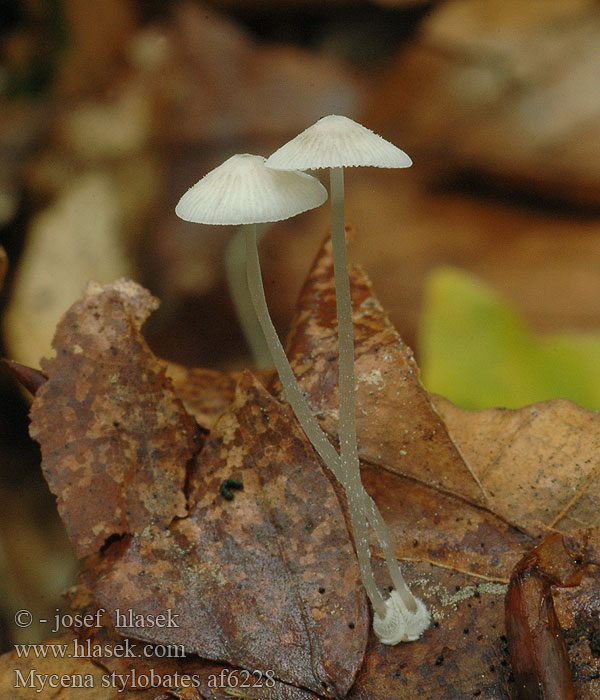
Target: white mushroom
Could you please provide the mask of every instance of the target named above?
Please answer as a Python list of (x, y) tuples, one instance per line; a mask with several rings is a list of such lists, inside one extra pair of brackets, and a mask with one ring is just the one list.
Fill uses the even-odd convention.
[(316, 422), (300, 389), (271, 320), (265, 298), (256, 243), (256, 224), (282, 220), (321, 205), (327, 198), (327, 191), (316, 178), (301, 172), (272, 170), (265, 167), (265, 157), (238, 153), (207, 174), (187, 191), (178, 202), (175, 212), (183, 220), (196, 223), (220, 225), (246, 225), (246, 268), (250, 295), (286, 396), (305, 432), (326, 463), (331, 465), (339, 456)]
[[(386, 620), (386, 639), (408, 639), (402, 630), (389, 631), (398, 615), (389, 616), (389, 601), (384, 601), (377, 587), (370, 564), (367, 523), (363, 509), (367, 502), (371, 521), (385, 525), (373, 502), (363, 489), (358, 468), (350, 471), (334, 448), (314, 417), (297, 381), (271, 320), (265, 298), (256, 243), (256, 224), (284, 219), (320, 205), (328, 198), (325, 188), (313, 177), (297, 171), (277, 171), (265, 167), (265, 159), (259, 156), (245, 154), (233, 156), (205, 176), (185, 193), (176, 207), (177, 216), (187, 221), (219, 225), (244, 225), (246, 230), (246, 265), (249, 294), (281, 381), (285, 395), (305, 433), (324, 462), (344, 487), (347, 497), (361, 575), (365, 589), (373, 605), (377, 619)], [(398, 570), (392, 577), (396, 589), (408, 591)], [(386, 558), (394, 554), (389, 538), (382, 544)]]
[(264, 157), (250, 154), (236, 154), (207, 174), (181, 197), (175, 211), (180, 218), (190, 222), (220, 225), (242, 225), (243, 230), (233, 236), (228, 246), (225, 263), (231, 295), (247, 341), (251, 348), (253, 356), (261, 367), (270, 366), (266, 355), (272, 355), (267, 348), (260, 328), (256, 326), (245, 284), (240, 280), (238, 271), (239, 263), (244, 266), (246, 238), (253, 238), (252, 247), (257, 245), (257, 224), (282, 220), (318, 206), (327, 199), (327, 192), (316, 179), (301, 173), (290, 172), (284, 177), (264, 167)]
[(244, 225), (246, 232), (246, 268), (249, 293), (286, 396), (306, 434), (326, 463), (330, 464), (337, 454), (315, 420), (299, 387), (269, 314), (263, 287), (256, 238), (256, 224), (282, 220), (321, 205), (327, 199), (327, 192), (317, 179), (304, 173), (292, 171), (277, 171), (265, 168), (265, 157), (238, 153), (207, 174), (183, 195), (174, 210), (180, 218), (190, 222), (220, 225)]
[(187, 191), (180, 199), (175, 210), (177, 216), (189, 222), (219, 225), (255, 224), (283, 220), (321, 205), (327, 198), (327, 192), (317, 179), (305, 173), (286, 171), (277, 172), (265, 167), (265, 157), (249, 154), (236, 154), (207, 174)]
[(271, 320), (265, 298), (256, 240), (256, 224), (282, 220), (321, 205), (327, 199), (327, 191), (317, 179), (302, 172), (273, 170), (265, 167), (265, 157), (247, 154), (239, 154), (233, 156), (203, 177), (182, 196), (175, 209), (177, 215), (184, 220), (197, 223), (220, 225), (244, 225), (246, 230), (246, 267), (249, 293), (286, 396), (307, 436), (319, 454), (335, 475), (339, 477), (339, 457), (314, 417), (300, 388)]
[[(429, 616), (422, 613), (423, 605), (409, 590), (399, 569), (386, 525), (376, 506), (361, 484), (356, 436), (354, 386), (354, 352), (352, 310), (345, 245), (343, 168), (361, 166), (392, 168), (407, 168), (413, 163), (407, 154), (372, 131), (344, 116), (330, 115), (321, 119), (272, 154), (266, 161), (266, 166), (280, 171), (330, 168), (331, 227), (338, 326), (338, 356), (339, 434), (342, 477), (348, 496), (350, 511), (353, 502), (364, 511), (380, 542), (395, 590), (402, 600), (405, 614), (414, 617), (421, 634), (429, 624)], [(390, 617), (390, 606), (395, 597), (384, 602), (379, 591), (369, 593), (378, 621), (386, 620), (386, 628), (394, 620), (401, 620), (396, 613)], [(359, 561), (369, 556), (367, 545), (355, 534)], [(387, 631), (384, 639), (407, 639), (403, 632), (391, 633)], [(351, 499), (347, 486), (355, 493)], [(356, 513), (352, 526), (360, 517)], [(382, 626), (374, 625), (375, 632)]]
[(369, 560), (367, 523), (360, 511), (362, 500), (362, 489), (355, 479), (347, 479), (342, 468), (341, 459), (314, 417), (297, 381), (271, 320), (265, 298), (256, 240), (256, 224), (284, 219), (322, 204), (327, 199), (327, 192), (316, 178), (297, 171), (278, 171), (266, 168), (262, 157), (246, 154), (233, 156), (205, 176), (183, 195), (176, 207), (176, 215), (187, 221), (214, 225), (243, 224), (246, 229), (246, 266), (249, 291), (252, 302), (283, 387), (284, 393), (305, 433), (319, 455), (346, 490), (354, 536), (358, 551), (366, 554), (358, 557), (362, 580), (375, 609), (382, 617), (386, 615), (385, 603), (377, 588)]

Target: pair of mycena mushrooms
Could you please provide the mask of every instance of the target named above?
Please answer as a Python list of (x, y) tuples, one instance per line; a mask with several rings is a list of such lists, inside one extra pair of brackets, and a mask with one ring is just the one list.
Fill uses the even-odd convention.
[[(246, 225), (246, 270), (250, 297), (282, 384), (285, 396), (310, 442), (345, 490), (362, 581), (374, 610), (373, 628), (380, 640), (387, 645), (417, 639), (429, 625), (430, 617), (422, 601), (412, 595), (401, 574), (386, 525), (377, 507), (361, 483), (355, 424), (355, 407), (354, 352), (352, 310), (345, 244), (343, 167), (359, 166), (405, 168), (413, 163), (406, 153), (365, 127), (343, 116), (331, 115), (322, 118), (266, 159), (258, 155), (236, 154), (207, 174), (184, 194), (176, 208), (176, 214), (185, 221), (219, 225)], [(300, 388), (269, 315), (263, 288), (256, 238), (256, 224), (283, 220), (321, 205), (327, 198), (327, 191), (317, 179), (300, 170), (330, 168), (331, 230), (338, 329), (339, 454), (317, 422)], [(369, 524), (373, 529), (382, 549), (393, 586), (389, 598), (385, 601), (377, 586), (371, 566), (368, 533)]]

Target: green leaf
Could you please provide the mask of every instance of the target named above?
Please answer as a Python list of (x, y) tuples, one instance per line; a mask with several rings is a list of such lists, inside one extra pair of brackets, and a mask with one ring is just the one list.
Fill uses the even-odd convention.
[(422, 380), (428, 390), (443, 395), (459, 406), (470, 409), (497, 406), (515, 408), (550, 398), (567, 398), (592, 411), (600, 408), (600, 334), (575, 334), (538, 335), (531, 330), (518, 310), (475, 276), (462, 270), (444, 267), (433, 271), (426, 284), (424, 311), (421, 324), (419, 352)]

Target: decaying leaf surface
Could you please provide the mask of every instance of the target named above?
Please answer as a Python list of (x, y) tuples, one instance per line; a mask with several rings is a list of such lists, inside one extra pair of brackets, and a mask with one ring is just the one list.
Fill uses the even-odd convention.
[(234, 397), (236, 383), (239, 378), (240, 372), (224, 372), (210, 369), (194, 368), (189, 368), (171, 363), (167, 365), (167, 375), (171, 378), (174, 391), (183, 404), (187, 412), (192, 415), (201, 427), (208, 430), (212, 429), (216, 420), (230, 405)]
[[(410, 586), (427, 604), (435, 621), (434, 626), (426, 632), (422, 642), (392, 647), (381, 645), (371, 638), (364, 665), (355, 685), (348, 696), (349, 700), (396, 700), (400, 697), (434, 700), (465, 700), (479, 697), (488, 700), (517, 700), (518, 696), (511, 671), (504, 619), (504, 601), (507, 585), (489, 582), (475, 585), (472, 578), (461, 573), (420, 563), (404, 566)], [(594, 629), (598, 629), (598, 611), (600, 607), (600, 577), (596, 566), (586, 568), (582, 585), (571, 589), (555, 589), (561, 602), (557, 607), (558, 620), (572, 650), (571, 656), (577, 700), (598, 698), (598, 662), (592, 651), (590, 641)]]
[[(241, 375), (240, 370), (224, 371), (202, 368), (192, 368), (172, 363), (167, 363), (167, 376), (172, 380), (174, 392), (182, 402), (186, 410), (204, 430), (211, 430), (218, 418), (230, 405), (234, 398), (236, 385)], [(266, 386), (272, 381), (274, 370), (252, 370), (256, 377)]]
[[(384, 469), (416, 479), (436, 489), (460, 495), (475, 503), (483, 503), (485, 499), (480, 486), (452, 442), (443, 423), (433, 408), (428, 395), (418, 381), (418, 369), (410, 350), (403, 342), (382, 309), (365, 274), (357, 268), (352, 268), (351, 273), (355, 351), (356, 414), (360, 459)], [(320, 252), (301, 292), (288, 344), (288, 356), (301, 386), (324, 429), (331, 435), (337, 435), (337, 326), (330, 242), (326, 243)]]
[[(198, 689), (199, 682), (190, 673), (190, 659), (182, 655), (179, 649), (173, 648), (161, 658), (153, 654), (151, 645), (147, 646), (131, 639), (122, 637), (116, 630), (108, 612), (99, 608), (90, 589), (79, 583), (69, 594), (72, 614), (80, 616), (80, 620), (93, 620), (92, 624), (71, 627), (71, 637), (77, 640), (83, 650), (93, 656), (96, 663), (108, 672), (114, 680), (113, 685), (132, 692), (144, 689), (147, 677), (152, 673), (155, 678), (155, 688), (165, 690), (168, 698), (175, 697), (179, 700), (198, 700), (202, 697)], [(120, 649), (124, 646), (129, 650), (127, 655), (109, 652)], [(194, 659), (197, 668), (206, 662)], [(93, 653), (100, 648), (108, 651), (103, 654)]]
[[(347, 697), (352, 700), (395, 700), (399, 697), (462, 700), (479, 696), (493, 700), (513, 700), (516, 696), (504, 623), (504, 602), (507, 584), (479, 581), (464, 573), (441, 568), (425, 563), (405, 564), (405, 574), (411, 588), (424, 599), (434, 618), (434, 623), (419, 643), (389, 647), (381, 644), (371, 635), (364, 664)], [(126, 675), (134, 666), (139, 674), (149, 673), (152, 668), (158, 675), (168, 678), (176, 673), (194, 676), (198, 684), (199, 697), (222, 700), (233, 697), (273, 700), (315, 700), (318, 696), (307, 691), (277, 682), (273, 688), (262, 687), (243, 690), (239, 687), (246, 677), (242, 671), (190, 658), (176, 660), (152, 657), (141, 660), (106, 658), (101, 661), (108, 671)], [(600, 601), (600, 580), (594, 567), (587, 567), (581, 586), (571, 589), (557, 589), (557, 614), (571, 652), (577, 699), (597, 698), (598, 660), (592, 652), (593, 630), (597, 628), (597, 612)], [(108, 635), (105, 629), (94, 636), (94, 643), (117, 644), (120, 638)], [(215, 678), (226, 678), (223, 687), (214, 688)], [(192, 700), (196, 697), (190, 691), (180, 694), (186, 700)], [(379, 563), (377, 575), (383, 581), (383, 566)]]
[[(317, 696), (311, 692), (282, 682), (257, 670), (249, 671), (204, 660), (192, 655), (182, 657), (173, 647), (171, 655), (165, 655), (161, 648), (156, 655), (147, 646), (144, 653), (133, 660), (113, 655), (105, 655), (97, 662), (110, 673), (118, 674), (130, 690), (140, 686), (137, 679), (153, 672), (167, 683), (171, 682), (169, 693), (182, 700), (208, 699), (213, 700), (230, 700), (234, 698), (257, 700), (316, 700)], [(109, 649), (123, 642), (123, 638), (116, 631), (108, 614), (104, 612), (101, 618), (102, 626), (91, 630), (79, 629), (78, 634), (84, 643), (89, 643), (93, 649), (97, 644)], [(97, 605), (90, 590), (81, 584), (76, 589), (72, 602), (73, 611), (83, 615), (97, 615)], [(130, 639), (129, 643), (138, 647), (139, 643)], [(179, 680), (179, 684), (172, 684), (174, 680)]]
[(480, 697), (490, 700), (507, 700), (511, 697), (507, 690), (509, 672), (503, 622), (505, 585), (487, 582), (476, 585), (469, 575), (420, 563), (404, 566), (406, 577), (412, 590), (425, 602), (432, 614), (434, 622), (419, 642), (391, 647), (379, 644), (374, 637), (371, 638), (365, 662), (355, 686), (349, 694), (351, 700), (396, 700), (400, 698), (411, 698), (464, 700)]
[[(361, 664), (369, 626), (368, 611), (345, 521), (334, 490), (312, 450), (290, 413), (247, 372), (241, 379), (231, 409), (219, 418), (189, 480), (190, 517), (174, 522), (169, 529), (150, 529), (112, 545), (99, 562), (86, 570), (85, 579), (103, 608), (111, 610), (116, 621), (115, 608), (130, 609), (142, 616), (169, 609), (178, 615), (178, 627), (145, 629), (126, 625), (119, 628), (120, 633), (153, 642), (184, 645), (187, 652), (250, 669), (273, 670), (276, 678), (333, 697), (345, 697)], [(226, 478), (241, 481), (244, 487), (228, 502), (219, 491)]]
[(600, 606), (600, 577), (597, 566), (585, 568), (580, 585), (576, 588), (554, 588), (554, 604), (560, 624), (563, 629), (575, 690), (576, 700), (596, 700), (600, 695), (600, 623), (598, 610)]
[(461, 453), (477, 474), (487, 493), (494, 511), (526, 531), (536, 534), (551, 526), (567, 532), (572, 529), (600, 525), (600, 415), (587, 411), (568, 401), (553, 400), (514, 410), (490, 409), (472, 412), (458, 408), (444, 399), (435, 396), (435, 404)]
[(131, 282), (121, 281), (104, 287), (91, 282), (81, 300), (72, 306), (59, 323), (54, 341), (56, 358), (43, 361), (43, 368), (50, 378), (38, 391), (31, 411), (31, 435), (42, 444), (43, 469), (51, 489), (58, 498), (58, 508), (78, 556), (94, 553), (114, 534), (140, 532), (151, 523), (168, 524), (174, 517), (186, 515), (184, 491), (186, 464), (195, 452), (195, 424), (174, 394), (162, 363), (153, 356), (141, 335), (140, 326), (157, 303), (146, 290)]
[[(170, 402), (135, 389), (147, 412), (155, 411), (142, 444), (157, 434), (153, 421), (161, 419), (172, 428), (173, 451), (184, 450), (183, 473), (190, 447), (179, 416), (187, 415), (172, 395), (173, 390), (208, 433), (196, 460), (186, 471), (187, 512), (172, 506), (170, 518), (147, 517), (145, 523), (88, 560), (83, 577), (93, 592), (93, 603), (113, 613), (131, 610), (143, 619), (172, 610), (178, 626), (145, 628), (126, 622), (117, 630), (96, 630), (92, 638), (116, 643), (121, 633), (134, 643), (183, 644), (189, 655), (184, 659), (149, 658), (128, 660), (105, 657), (100, 661), (107, 671), (160, 669), (164, 675), (193, 670), (200, 679), (197, 689), (161, 689), (182, 700), (240, 698), (295, 700), (334, 697), (368, 700), (396, 700), (401, 697), (461, 700), (478, 696), (498, 700), (516, 700), (505, 636), (504, 598), (513, 567), (548, 527), (587, 528), (584, 538), (590, 558), (580, 585), (556, 595), (558, 623), (567, 639), (578, 699), (598, 697), (594, 633), (599, 630), (600, 593), (597, 489), (597, 416), (565, 402), (551, 402), (515, 411), (492, 410), (471, 414), (423, 391), (412, 356), (387, 320), (361, 272), (352, 271), (356, 331), (359, 438), (364, 482), (386, 519), (409, 586), (426, 602), (435, 622), (419, 642), (391, 647), (381, 645), (369, 630), (368, 612), (342, 509), (333, 486), (287, 408), (245, 373), (234, 390), (234, 375), (170, 367), (174, 388), (165, 380)], [(291, 340), (292, 355), (303, 386), (329, 434), (336, 436), (336, 371), (335, 311), (329, 250), (325, 247), (305, 287)], [(114, 308), (89, 305), (80, 323), (66, 327), (77, 306), (61, 322), (62, 355), (77, 362), (81, 326), (95, 329), (95, 364), (101, 365), (115, 340)], [(67, 426), (83, 383), (102, 410), (112, 391), (130, 397), (126, 375), (112, 385), (100, 371), (85, 385), (86, 365), (76, 366), (78, 383), (70, 374), (59, 404), (45, 400), (43, 413), (66, 407)], [(238, 689), (245, 670), (275, 671), (275, 688)], [(96, 430), (83, 435), (98, 456), (106, 438), (93, 421), (94, 413), (87, 405), (80, 423)], [(137, 356), (137, 372), (147, 376), (157, 362), (148, 351)], [(375, 573), (383, 590), (389, 582), (374, 542)], [(227, 501), (221, 487), (229, 478), (244, 485)], [(230, 685), (215, 687), (209, 678), (223, 671), (234, 674)], [(69, 449), (53, 455), (56, 465), (69, 465)], [(53, 442), (48, 430), (41, 437), (44, 451)], [(139, 337), (139, 321), (131, 344), (145, 348)], [(90, 483), (88, 493), (104, 486), (102, 480)], [(136, 413), (131, 396), (126, 410)], [(537, 501), (526, 496), (536, 489)]]
[(507, 583), (514, 565), (532, 545), (532, 540), (487, 510), (467, 503), (463, 499), (444, 493), (432, 494), (430, 488), (412, 479), (381, 470), (373, 466), (363, 466), (362, 475), (363, 483), (376, 502), (386, 522), (394, 543), (396, 555), (399, 560), (428, 561), (442, 567), (473, 575), (473, 585), (488, 580)]

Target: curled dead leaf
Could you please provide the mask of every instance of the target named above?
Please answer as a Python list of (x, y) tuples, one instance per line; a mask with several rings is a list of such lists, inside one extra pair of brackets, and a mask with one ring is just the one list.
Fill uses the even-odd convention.
[(520, 700), (534, 700), (545, 697), (553, 697), (569, 700), (574, 700), (574, 687), (566, 645), (554, 607), (552, 586), (569, 587), (578, 585), (581, 581), (583, 570), (583, 562), (575, 558), (559, 533), (551, 533), (522, 559), (515, 568), (507, 591), (505, 609), (507, 637), (513, 672)]
[(34, 395), (37, 391), (48, 379), (47, 375), (34, 368), (28, 367), (17, 362), (4, 358), (0, 358), (0, 362), (5, 366), (24, 388)]
[(91, 282), (81, 300), (75, 303), (59, 323), (54, 341), (56, 357), (41, 363), (49, 379), (37, 392), (31, 411), (31, 435), (42, 444), (43, 470), (51, 489), (57, 497), (58, 507), (78, 557), (95, 552), (113, 535), (140, 532), (151, 523), (168, 524), (174, 517), (186, 515), (184, 488), (187, 463), (196, 451), (195, 424), (176, 397), (161, 362), (153, 356), (139, 329), (149, 313), (158, 304), (147, 291), (132, 282), (121, 281), (104, 287)]

